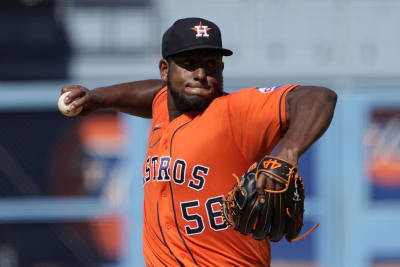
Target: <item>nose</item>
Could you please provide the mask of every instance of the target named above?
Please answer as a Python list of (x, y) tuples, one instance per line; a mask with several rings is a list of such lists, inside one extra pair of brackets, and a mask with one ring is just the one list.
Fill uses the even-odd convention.
[(195, 75), (194, 79), (197, 81), (199, 81), (206, 80), (207, 74), (205, 69), (203, 68), (205, 67), (201, 67), (197, 68), (194, 72), (194, 77)]

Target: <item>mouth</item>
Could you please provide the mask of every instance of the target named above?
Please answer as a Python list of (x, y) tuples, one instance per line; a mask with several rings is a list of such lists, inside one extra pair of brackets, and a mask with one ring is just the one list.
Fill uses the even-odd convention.
[(212, 95), (212, 91), (210, 87), (202, 87), (189, 86), (185, 87), (185, 93), (189, 95), (198, 96), (202, 97), (203, 98), (210, 98)]

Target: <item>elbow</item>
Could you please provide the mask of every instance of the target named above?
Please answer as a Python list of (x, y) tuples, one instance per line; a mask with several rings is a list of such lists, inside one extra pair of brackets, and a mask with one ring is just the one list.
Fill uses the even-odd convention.
[(316, 102), (319, 102), (320, 109), (321, 113), (323, 111), (327, 112), (332, 119), (333, 115), (333, 114), (336, 107), (337, 99), (338, 97), (336, 92), (328, 88), (322, 87), (318, 92), (318, 96), (315, 97)]
[(338, 96), (337, 95), (335, 91), (326, 87), (316, 86), (300, 86), (298, 91), (297, 89), (296, 92), (300, 96), (304, 97), (308, 97), (313, 100), (317, 102), (321, 102), (326, 104), (335, 106), (337, 101)]
[(309, 92), (311, 97), (321, 103), (334, 107), (336, 104), (338, 96), (337, 95), (335, 91), (326, 87), (316, 86), (310, 86), (308, 91)]
[(338, 96), (334, 90), (325, 87), (317, 86), (299, 86), (292, 91), (288, 95), (287, 102), (290, 106), (294, 106), (298, 103), (307, 103), (308, 107), (314, 106), (318, 106), (321, 110), (326, 108), (332, 112), (335, 108)]
[(326, 102), (333, 105), (334, 106), (336, 105), (337, 99), (338, 97), (336, 92), (331, 89), (323, 87), (321, 87), (321, 93)]

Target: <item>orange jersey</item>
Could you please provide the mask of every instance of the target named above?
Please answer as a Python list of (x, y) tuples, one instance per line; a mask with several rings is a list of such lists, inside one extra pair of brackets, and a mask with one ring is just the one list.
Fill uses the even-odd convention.
[(245, 236), (227, 226), (223, 221), (220, 210), (222, 200), (236, 182), (232, 174), (243, 175), (252, 163), (259, 160), (266, 154), (270, 153), (280, 139), (286, 129), (285, 99), (288, 92), (297, 85), (286, 85), (269, 88), (249, 88), (216, 98), (201, 114), (187, 113), (182, 115), (170, 122), (167, 106), (167, 89), (163, 88), (156, 96), (153, 102), (153, 121), (148, 143), (148, 151), (143, 168), (144, 178), (144, 213), (143, 246), (144, 256), (147, 266), (253, 266), (270, 266), (270, 246), (268, 240), (260, 241), (254, 240), (251, 235)]

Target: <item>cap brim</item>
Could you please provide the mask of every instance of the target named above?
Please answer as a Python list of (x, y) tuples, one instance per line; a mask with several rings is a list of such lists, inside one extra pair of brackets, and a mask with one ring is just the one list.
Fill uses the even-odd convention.
[(208, 45), (201, 45), (197, 46), (192, 46), (188, 48), (181, 49), (177, 51), (175, 51), (165, 56), (166, 57), (184, 52), (196, 50), (210, 50), (215, 51), (219, 53), (224, 56), (230, 56), (234, 53), (232, 51), (227, 49), (216, 46)]

